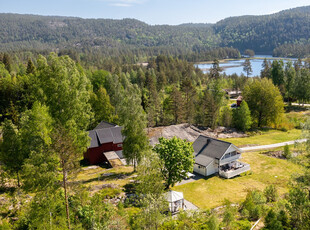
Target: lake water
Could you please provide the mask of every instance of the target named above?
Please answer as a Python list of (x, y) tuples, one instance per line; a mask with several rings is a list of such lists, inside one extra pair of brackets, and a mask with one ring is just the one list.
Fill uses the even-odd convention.
[[(251, 77), (256, 76), (260, 76), (260, 73), (262, 69), (262, 65), (265, 58), (266, 58), (270, 61), (282, 59), (285, 64), (289, 61), (295, 62), (298, 59), (282, 58), (274, 58), (270, 55), (256, 55), (255, 54), (254, 59), (250, 59), (252, 67), (253, 73), (252, 71)], [(242, 64), (244, 63), (245, 59), (246, 58), (242, 58), (242, 59), (235, 60), (231, 60), (220, 63), (220, 67), (224, 68), (222, 73), (227, 73), (225, 74), (230, 75), (236, 73), (237, 75), (246, 74), (243, 70), (243, 68)], [(212, 67), (212, 63), (205, 63), (203, 64), (196, 64), (197, 67), (203, 70), (204, 73), (208, 72), (208, 70)]]

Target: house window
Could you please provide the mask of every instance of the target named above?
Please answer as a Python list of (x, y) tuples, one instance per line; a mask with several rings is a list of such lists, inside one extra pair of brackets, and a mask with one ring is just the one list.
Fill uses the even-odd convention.
[(237, 155), (236, 151), (235, 151), (231, 153), (231, 156), (233, 156)]
[(122, 144), (117, 144), (117, 147), (122, 147)]

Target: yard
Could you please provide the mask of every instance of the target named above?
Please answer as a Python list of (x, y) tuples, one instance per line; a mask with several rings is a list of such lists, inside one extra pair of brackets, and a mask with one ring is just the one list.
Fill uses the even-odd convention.
[(102, 185), (110, 185), (115, 186), (121, 188), (130, 182), (130, 180), (133, 180), (136, 175), (136, 174), (133, 173), (133, 167), (129, 166), (122, 166), (114, 168), (106, 169), (98, 166), (92, 167), (83, 167), (81, 171), (74, 180), (86, 185), (84, 186), (89, 186), (91, 191), (94, 191), (99, 190)]
[(265, 145), (272, 144), (289, 141), (299, 139), (301, 138), (301, 130), (299, 129), (294, 129), (286, 131), (274, 130), (259, 131), (259, 133), (256, 133), (248, 137), (238, 138), (221, 139), (230, 142), (234, 144), (238, 147), (242, 147), (252, 145)]
[(242, 161), (251, 165), (251, 170), (249, 174), (229, 179), (225, 179), (215, 176), (174, 187), (173, 190), (183, 192), (185, 198), (200, 208), (205, 209), (214, 208), (223, 204), (224, 199), (228, 199), (232, 202), (240, 202), (245, 199), (248, 189), (256, 189), (263, 190), (267, 185), (275, 184), (280, 194), (283, 194), (288, 191), (288, 183), (292, 175), (302, 170), (301, 166), (299, 166), (289, 161), (267, 156), (258, 152), (242, 153), (243, 158)]

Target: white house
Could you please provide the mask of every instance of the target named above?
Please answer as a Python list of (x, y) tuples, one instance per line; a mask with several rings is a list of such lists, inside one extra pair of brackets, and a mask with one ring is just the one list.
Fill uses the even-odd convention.
[(242, 162), (238, 161), (241, 157), (242, 151), (234, 145), (228, 142), (223, 141), (201, 135), (200, 135), (193, 144), (195, 158), (194, 171), (195, 172), (204, 176), (209, 176), (217, 173), (221, 176), (225, 178), (231, 178), (238, 175), (242, 173), (250, 170), (250, 165)]

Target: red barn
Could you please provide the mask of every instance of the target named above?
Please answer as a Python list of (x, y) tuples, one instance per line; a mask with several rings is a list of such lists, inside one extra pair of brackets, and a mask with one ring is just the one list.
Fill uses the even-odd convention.
[(123, 159), (122, 149), (123, 143), (123, 137), (121, 132), (122, 128), (114, 124), (102, 121), (94, 130), (89, 131), (89, 136), (91, 139), (91, 143), (88, 149), (84, 154), (84, 159), (86, 159), (91, 165), (103, 163), (109, 161), (104, 153), (111, 152), (115, 152), (120, 159)]

